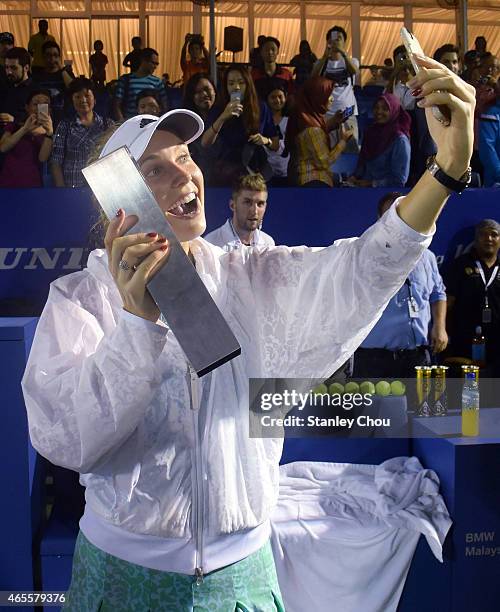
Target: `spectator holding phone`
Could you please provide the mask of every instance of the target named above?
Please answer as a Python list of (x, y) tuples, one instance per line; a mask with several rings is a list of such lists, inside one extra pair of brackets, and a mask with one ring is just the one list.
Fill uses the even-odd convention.
[(331, 166), (345, 149), (347, 143), (353, 134), (353, 129), (343, 124), (340, 129), (340, 141), (332, 148), (329, 136), (329, 128), (325, 115), (331, 103), (331, 98), (334, 85), (332, 80), (321, 77), (315, 77), (307, 80), (301, 91), (297, 94), (296, 104), (289, 119), (285, 139), (286, 148), (290, 151), (289, 176), (290, 182), (299, 186), (310, 187), (333, 187), (333, 175)]
[(42, 186), (41, 164), (49, 159), (52, 147), (53, 127), (50, 115), (50, 92), (41, 90), (33, 90), (27, 100), (26, 107), (27, 118), (22, 124), (10, 123), (5, 126), (5, 130), (0, 140), (0, 153), (5, 154), (4, 160), (0, 174), (0, 188), (29, 188)]
[(394, 49), (393, 53), (394, 63), (394, 68), (385, 91), (397, 96), (404, 110), (410, 111), (416, 108), (416, 98), (412, 93), (407, 84), (413, 75), (413, 69), (404, 45), (400, 45)]
[[(183, 80), (185, 84), (194, 74), (202, 72), (204, 73), (208, 73), (210, 69), (209, 54), (205, 46), (203, 36), (199, 34), (193, 34), (187, 33), (181, 52), (181, 58), (180, 63), (183, 74)], [(190, 58), (189, 61), (186, 56), (186, 50), (189, 54)]]
[(209, 112), (206, 123), (208, 127), (202, 137), (202, 146), (208, 148), (218, 144), (218, 155), (213, 165), (212, 184), (231, 185), (239, 175), (249, 172), (247, 166), (254, 172), (261, 171), (268, 161), (265, 149), (278, 150), (279, 142), (269, 109), (264, 103), (259, 101), (253, 82), (247, 69), (243, 67), (233, 65), (225, 72), (222, 83), (220, 103)]
[(359, 70), (359, 60), (350, 56), (346, 51), (347, 32), (340, 26), (334, 26), (327, 32), (325, 50), (322, 58), (317, 61), (312, 70), (312, 76), (322, 76), (331, 80), (335, 87), (327, 113), (327, 118), (333, 117), (338, 111), (342, 111), (354, 105), (353, 113), (349, 120), (348, 127), (353, 129), (353, 136), (350, 143), (353, 152), (357, 152), (358, 134), (358, 125), (357, 121), (358, 109), (353, 86)]
[(351, 184), (361, 187), (402, 187), (406, 184), (409, 175), (411, 150), (409, 137), (410, 133), (411, 119), (409, 115), (402, 107), (397, 97), (393, 94), (385, 93), (376, 102), (373, 109), (374, 121), (372, 125), (368, 127), (365, 133), (355, 174), (348, 179)]

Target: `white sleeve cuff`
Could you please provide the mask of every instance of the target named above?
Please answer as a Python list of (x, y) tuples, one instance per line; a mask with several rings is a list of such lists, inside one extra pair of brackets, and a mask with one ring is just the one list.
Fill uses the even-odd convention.
[(420, 233), (409, 226), (402, 220), (397, 211), (397, 208), (405, 196), (403, 196), (395, 200), (394, 204), (392, 205), (384, 216), (386, 222), (390, 225), (396, 226), (400, 233), (405, 233), (410, 240), (418, 242), (424, 242), (435, 235), (436, 228), (435, 223), (430, 233), (426, 234)]
[(169, 328), (160, 321), (160, 319), (156, 322), (150, 321), (139, 316), (122, 309), (120, 315), (120, 319), (124, 321), (128, 324), (133, 325), (144, 330), (147, 330), (152, 333), (157, 334), (164, 336), (169, 332)]

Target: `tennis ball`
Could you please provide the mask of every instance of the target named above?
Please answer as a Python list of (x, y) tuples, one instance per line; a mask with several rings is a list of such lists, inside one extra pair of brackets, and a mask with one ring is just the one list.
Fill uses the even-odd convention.
[(330, 395), (340, 395), (344, 393), (344, 387), (341, 383), (335, 382), (329, 386), (328, 391)]
[(359, 392), (359, 384), (354, 381), (350, 381), (345, 385), (344, 390), (345, 393), (349, 393), (353, 394)]
[(382, 396), (388, 396), (391, 392), (391, 385), (386, 381), (379, 381), (375, 386), (376, 391), (377, 395)]
[(399, 396), (404, 395), (406, 390), (405, 385), (402, 381), (397, 380), (392, 382), (391, 383), (391, 393), (396, 396)]
[(321, 383), (314, 388), (312, 392), (316, 395), (324, 394), (328, 394), (328, 390), (327, 386), (323, 383)]
[(365, 381), (360, 384), (360, 392), (363, 394), (370, 394), (374, 395), (376, 391), (375, 386), (371, 381)]

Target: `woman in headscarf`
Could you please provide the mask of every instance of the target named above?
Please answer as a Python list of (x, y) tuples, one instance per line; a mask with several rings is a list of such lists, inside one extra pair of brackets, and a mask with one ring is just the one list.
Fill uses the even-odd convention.
[(334, 85), (333, 81), (322, 77), (315, 77), (307, 80), (297, 98), (296, 105), (288, 123), (285, 142), (290, 153), (289, 178), (292, 184), (308, 187), (333, 187), (333, 175), (331, 166), (344, 150), (347, 142), (351, 137), (354, 131), (341, 125), (339, 142), (331, 149), (328, 126), (325, 120), (325, 113), (327, 112)]
[(354, 175), (348, 181), (362, 187), (403, 187), (406, 183), (409, 175), (411, 151), (409, 136), (411, 123), (410, 115), (403, 109), (398, 99), (394, 94), (384, 93), (376, 102), (373, 109), (374, 123), (366, 130), (361, 149), (358, 164)]

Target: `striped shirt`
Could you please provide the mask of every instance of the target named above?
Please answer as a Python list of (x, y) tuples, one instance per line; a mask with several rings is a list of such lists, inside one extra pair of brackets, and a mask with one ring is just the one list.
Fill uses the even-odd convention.
[(131, 73), (121, 76), (118, 82), (115, 93), (115, 98), (121, 101), (122, 112), (125, 118), (129, 118), (133, 116), (137, 115), (137, 96), (142, 90), (152, 89), (158, 91), (160, 97), (162, 112), (168, 111), (168, 97), (166, 89), (161, 79), (153, 75), (139, 77), (135, 73)]
[(292, 165), (295, 176), (295, 180), (298, 185), (303, 185), (312, 181), (322, 181), (333, 188), (333, 175), (330, 167), (344, 150), (345, 146), (344, 141), (338, 142), (332, 150), (330, 147), (330, 142), (328, 134), (321, 128), (317, 127), (310, 127), (303, 130), (297, 135), (295, 143), (295, 149), (292, 159)]
[(78, 118), (71, 120), (65, 119), (60, 122), (55, 134), (51, 158), (51, 162), (55, 162), (62, 166), (65, 187), (79, 187), (87, 185), (81, 171), (87, 164), (88, 158), (101, 134), (114, 123), (109, 119), (105, 120), (99, 115), (94, 112), (94, 121), (89, 127), (83, 125)]

